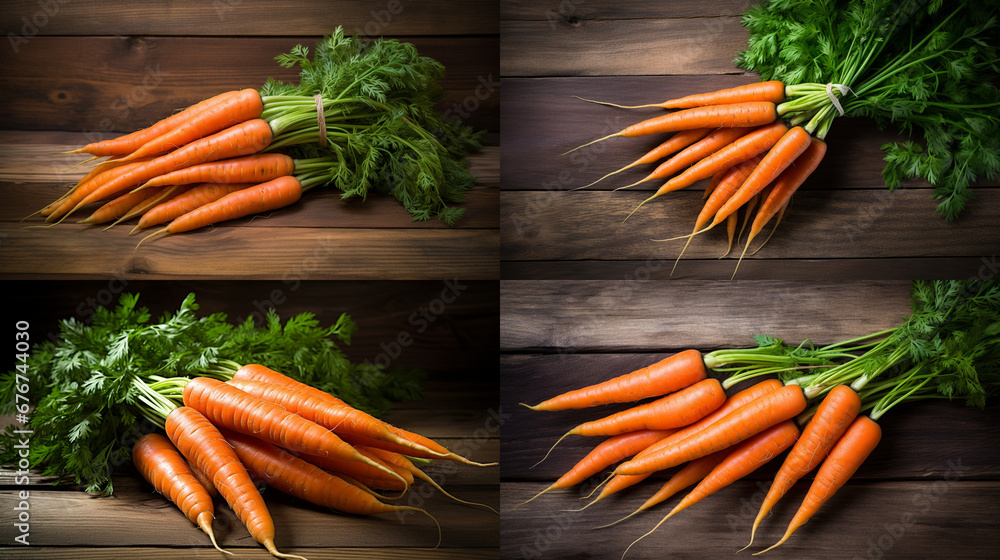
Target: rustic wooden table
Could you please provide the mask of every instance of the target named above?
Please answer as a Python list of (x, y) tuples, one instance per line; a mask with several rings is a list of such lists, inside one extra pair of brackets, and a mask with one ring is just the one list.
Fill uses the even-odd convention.
[[(753, 346), (752, 335), (766, 333), (794, 343), (809, 337), (820, 345), (895, 326), (909, 314), (908, 283), (895, 281), (843, 282), (740, 281), (729, 283), (690, 281), (650, 282), (631, 292), (603, 281), (505, 281), (501, 283), (501, 405), (510, 415), (501, 435), (501, 503), (504, 513), (501, 529), (501, 553), (504, 558), (619, 558), (631, 542), (649, 530), (680, 500), (679, 496), (611, 529), (594, 529), (630, 514), (664, 482), (652, 479), (612, 496), (580, 513), (570, 513), (609, 471), (574, 488), (550, 492), (515, 510), (510, 509), (547, 487), (587, 453), (601, 438), (568, 437), (545, 461), (532, 469), (558, 437), (575, 425), (623, 409), (625, 405), (592, 410), (537, 413), (516, 405), (520, 402), (535, 403), (563, 392), (633, 371), (680, 350)], [(995, 443), (1000, 437), (1000, 405), (994, 402), (984, 410), (966, 408), (961, 402), (927, 401), (900, 406), (882, 417), (883, 440), (850, 482), (783, 546), (768, 553), (765, 558), (821, 558), (828, 559), (993, 558), (1000, 543), (996, 520), (1000, 512), (1000, 453)], [(677, 515), (631, 549), (625, 558), (726, 558), (748, 543), (751, 522), (783, 455), (747, 477)], [(780, 502), (759, 529), (753, 552), (777, 542), (809, 487), (805, 479)]]
[[(385, 420), (432, 438), (480, 462), (498, 461), (501, 414), (498, 401), (498, 288), (496, 282), (304, 282), (294, 289), (279, 282), (178, 282), (134, 281), (126, 289), (137, 292), (154, 316), (174, 308), (189, 291), (196, 290), (202, 313), (225, 312), (235, 321), (252, 315), (269, 298), (281, 299), (275, 309), (286, 318), (303, 311), (313, 311), (322, 324), (329, 324), (345, 311), (359, 323), (359, 331), (345, 351), (353, 362), (380, 361), (379, 354), (405, 331), (413, 340), (391, 362), (425, 369), (429, 375), (425, 400), (396, 404)], [(15, 480), (14, 468), (0, 469), (0, 503), (6, 508), (0, 533), (0, 558), (64, 559), (145, 558), (222, 558), (204, 535), (175, 507), (127, 468), (114, 479), (115, 493), (110, 497), (92, 497), (73, 486), (52, 486), (52, 480), (33, 472), (26, 486)], [(391, 515), (370, 517), (343, 515), (267, 489), (264, 496), (278, 529), (276, 542), (279, 550), (315, 559), (378, 558), (498, 558), (500, 516), (486, 509), (461, 505), (420, 484), (402, 499), (405, 504), (425, 508), (441, 522), (443, 540), (436, 550), (438, 532), (431, 520), (415, 514), (401, 519)], [(37, 342), (57, 333), (55, 320), (71, 316), (86, 322), (93, 312), (93, 303), (111, 297), (107, 281), (54, 282), (39, 281), (20, 291), (22, 302), (10, 315), (31, 322), (31, 335)], [(427, 471), (448, 491), (460, 498), (499, 508), (499, 467), (480, 468), (444, 462), (433, 465)], [(256, 544), (224, 501), (218, 500), (214, 527), (221, 546), (236, 553), (238, 558), (268, 558), (268, 553)], [(30, 546), (17, 545), (11, 516), (20, 491), (30, 492)], [(414, 322), (412, 314), (431, 309), (430, 318)], [(14, 368), (5, 361), (3, 372)]]
[[(657, 114), (658, 109), (625, 110), (586, 103), (571, 96), (637, 105), (759, 81), (732, 64), (738, 50), (745, 47), (748, 34), (739, 19), (753, 1), (534, 2), (511, 0), (501, 5), (501, 68), (505, 92), (502, 105), (503, 152), (501, 194), (501, 266), (503, 278), (666, 278), (685, 242), (653, 242), (688, 234), (702, 203), (704, 181), (651, 202), (622, 224), (623, 218), (663, 182), (651, 182), (622, 192), (612, 190), (642, 179), (652, 168), (636, 167), (583, 190), (572, 190), (626, 165), (661, 142), (662, 138), (613, 138), (565, 156), (565, 151)], [(995, 255), (1000, 244), (1000, 191), (995, 183), (981, 182), (974, 186), (975, 198), (956, 223), (947, 223), (937, 214), (929, 183), (913, 180), (892, 194), (883, 185), (881, 145), (898, 137), (859, 119), (840, 119), (827, 138), (829, 149), (825, 161), (795, 196), (780, 228), (763, 250), (742, 262), (739, 278), (867, 278), (965, 277), (976, 274), (986, 259), (996, 275)], [(730, 278), (740, 252), (719, 261), (727, 246), (725, 229), (704, 234), (690, 244), (673, 277)]]
[[(0, 278), (281, 278), (289, 274), (316, 279), (434, 279), (449, 276), (495, 280), (499, 274), (499, 42), (496, 3), (468, 4), (454, 0), (415, 3), (301, 0), (279, 3), (263, 0), (230, 0), (211, 3), (189, 1), (119, 5), (106, 2), (58, 3), (57, 13), (48, 15), (33, 1), (5, 2), (0, 10), (0, 29), (13, 38), (0, 52), (0, 83), (5, 93), (0, 120)], [(470, 158), (478, 182), (467, 198), (465, 218), (453, 229), (435, 220), (413, 223), (408, 213), (389, 195), (342, 202), (336, 189), (311, 191), (292, 207), (189, 234), (154, 240), (136, 250), (139, 236), (128, 236), (130, 225), (110, 229), (72, 224), (41, 230), (38, 216), (20, 221), (61, 195), (84, 171), (67, 169), (85, 158), (59, 154), (85, 143), (147, 126), (181, 108), (223, 91), (258, 86), (267, 78), (296, 79), (296, 71), (280, 68), (272, 58), (300, 43), (311, 47), (319, 37), (338, 27), (371, 38), (385, 36), (413, 42), (421, 53), (441, 61), (449, 72), (441, 85), (448, 94), (439, 107), (449, 117), (488, 131), (487, 148)]]

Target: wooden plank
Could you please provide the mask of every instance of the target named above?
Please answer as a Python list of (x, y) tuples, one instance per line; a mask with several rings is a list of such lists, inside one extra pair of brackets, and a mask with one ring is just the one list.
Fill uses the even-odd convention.
[(820, 346), (896, 326), (911, 313), (908, 282), (840, 281), (785, 282), (775, 281), (700, 282), (696, 281), (658, 282), (630, 285), (600, 281), (568, 280), (559, 282), (501, 281), (500, 348), (505, 352), (545, 350), (568, 352), (636, 352), (677, 350), (693, 347), (706, 351), (719, 348), (753, 346), (752, 336), (763, 333), (783, 338), (790, 343), (799, 343), (807, 337)]
[[(68, 548), (31, 546), (26, 548), (0, 548), (0, 557), (6, 558), (5, 554), (16, 554), (21, 560), (105, 560), (119, 558), (132, 560), (136, 558), (164, 560), (218, 559), (219, 552), (210, 547), (191, 547), (179, 549), (147, 547), (122, 547), (106, 548), (76, 547)], [(298, 547), (281, 549), (283, 553), (295, 554), (314, 560), (353, 560), (360, 557), (373, 560), (486, 560), (499, 558), (499, 548), (416, 549), (412, 548), (389, 549), (385, 548), (347, 548), (343, 549)], [(241, 547), (232, 547), (244, 559), (268, 560), (274, 558), (264, 550)]]
[[(893, 258), (879, 259), (876, 266), (870, 259), (808, 259), (794, 260), (758, 259), (744, 260), (739, 269), (739, 278), (766, 280), (812, 280), (818, 278), (831, 279), (835, 278), (852, 279), (858, 276), (859, 271), (864, 271), (864, 278), (871, 280), (897, 280), (992, 277), (996, 274), (997, 266), (991, 257), (982, 257), (977, 260), (968, 258), (929, 257), (925, 258)], [(501, 278), (512, 280), (552, 280), (576, 278), (635, 281), (695, 278), (718, 280), (730, 280), (735, 269), (731, 260), (706, 259), (687, 259), (671, 277), (670, 273), (673, 262), (664, 260), (639, 261), (508, 261), (501, 263)]]
[(669, 2), (658, 2), (654, 0), (633, 0), (626, 2), (568, 2), (556, 0), (535, 1), (531, 0), (505, 0), (500, 7), (500, 20), (550, 21), (568, 19), (574, 17), (584, 20), (620, 20), (734, 16), (744, 13), (755, 3), (751, 0), (722, 0), (707, 2), (700, 0), (673, 0)]
[[(25, 228), (19, 224), (0, 224), (0, 239), (3, 256), (0, 278), (74, 278), (221, 279), (354, 279), (373, 278), (401, 280), (454, 277), (469, 279), (494, 279), (498, 277), (499, 234), (497, 230), (376, 229), (360, 228), (337, 230), (325, 228), (243, 228), (226, 226), (155, 240), (135, 250), (137, 240), (122, 229), (103, 232), (76, 225), (65, 226), (60, 232)], [(94, 259), (98, 247), (105, 258)]]
[[(924, 189), (803, 191), (797, 194), (776, 235), (761, 252), (748, 259), (796, 259), (942, 257), (966, 257), (974, 261), (995, 254), (1000, 242), (1000, 231), (994, 218), (1000, 205), (1000, 188), (975, 188), (975, 198), (955, 223), (949, 223), (935, 213), (936, 202)], [(622, 224), (622, 220), (647, 197), (646, 193), (569, 191), (503, 192), (501, 198), (501, 235), (504, 240), (501, 253), (503, 261), (622, 260), (675, 259), (684, 247), (683, 240), (656, 242), (688, 235), (704, 200), (697, 184), (693, 189), (673, 192), (647, 205)], [(695, 238), (684, 254), (687, 258), (717, 258), (727, 250), (726, 234), (721, 229)], [(730, 254), (733, 265), (740, 254)]]
[[(502, 355), (501, 360), (503, 375), (502, 407), (511, 415), (503, 427), (501, 460), (504, 481), (554, 481), (566, 472), (604, 438), (570, 437), (560, 442), (556, 450), (542, 463), (534, 466), (561, 435), (580, 423), (603, 417), (628, 408), (631, 404), (553, 413), (540, 413), (518, 406), (518, 402), (535, 403), (563, 392), (607, 380), (656, 362), (671, 354), (667, 353), (605, 354), (578, 354), (572, 347), (557, 355)], [(855, 475), (855, 479), (939, 479), (947, 472), (950, 463), (961, 465), (964, 479), (997, 480), (1000, 476), (1000, 449), (994, 446), (982, 446), (980, 442), (997, 440), (1000, 436), (1000, 403), (993, 403), (984, 410), (965, 407), (961, 402), (922, 402), (903, 406), (887, 414), (880, 422), (883, 429), (883, 438), (878, 448)], [(771, 480), (781, 463), (776, 460), (748, 477), (757, 480)], [(726, 391), (731, 395), (751, 384), (746, 382)], [(612, 469), (605, 469), (604, 473), (595, 476), (593, 483), (600, 482)]]
[[(875, 558), (993, 558), (1000, 543), (1000, 533), (995, 530), (995, 517), (1000, 511), (996, 497), (1000, 486), (995, 482), (966, 481), (957, 471), (947, 480), (933, 482), (850, 482), (789, 540), (766, 556), (777, 559), (806, 558), (842, 559)], [(648, 482), (576, 514), (564, 511), (581, 507), (577, 492), (552, 492), (504, 517), (501, 529), (501, 557), (508, 558), (618, 558), (632, 541), (653, 527), (680, 498), (608, 530), (593, 529), (630, 514), (657, 486)], [(627, 557), (692, 559), (729, 557), (748, 543), (751, 523), (763, 494), (755, 481), (741, 481), (679, 514), (631, 549)], [(800, 484), (792, 489), (757, 532), (755, 543), (747, 552), (757, 552), (777, 541), (808, 489)], [(511, 483), (501, 485), (501, 504), (505, 512), (544, 488), (546, 483)]]
[[(629, 164), (663, 141), (663, 136), (632, 138), (613, 138), (565, 156), (560, 155), (575, 147), (661, 113), (658, 109), (624, 110), (587, 103), (571, 97), (576, 96), (628, 105), (646, 104), (700, 92), (738, 86), (760, 80), (754, 74), (727, 76), (686, 75), (682, 76), (626, 76), (616, 77), (504, 79), (505, 99), (502, 103), (502, 121), (505, 143), (502, 159), (504, 169), (503, 188), (511, 190), (564, 190), (582, 186)], [(803, 190), (826, 189), (884, 188), (881, 173), (884, 164), (881, 145), (904, 139), (893, 130), (881, 131), (868, 119), (838, 119), (826, 140), (830, 148), (819, 168), (803, 186)], [(641, 181), (655, 166), (642, 166), (622, 172), (593, 186), (587, 190), (609, 190)], [(656, 190), (663, 181), (650, 181), (631, 190)], [(911, 181), (906, 188), (925, 188), (929, 186), (925, 181)], [(981, 181), (980, 186), (997, 185), (997, 182)]]
[[(251, 318), (259, 325), (270, 308), (285, 319), (303, 312), (313, 313), (322, 326), (334, 324), (343, 312), (351, 316), (359, 326), (349, 345), (338, 344), (352, 362), (386, 362), (388, 354), (383, 348), (398, 340), (400, 333), (406, 333), (413, 342), (395, 352), (392, 363), (425, 369), (429, 374), (428, 401), (416, 413), (414, 404), (407, 407), (420, 425), (420, 432), (432, 436), (464, 437), (483, 424), (472, 416), (457, 424), (458, 419), (432, 424), (434, 409), (477, 411), (484, 415), (488, 407), (497, 405), (499, 314), (498, 283), (451, 278), (430, 281), (412, 282), (325, 282), (299, 281), (292, 278), (270, 281), (195, 281), (167, 282), (123, 279), (66, 282), (39, 281), (15, 285), (19, 296), (8, 309), (12, 317), (29, 321), (32, 340), (54, 340), (58, 333), (58, 320), (72, 318), (89, 324), (98, 305), (114, 305), (121, 292), (140, 293), (140, 302), (155, 318), (174, 311), (188, 293), (196, 293), (200, 316), (224, 312), (234, 324)], [(471, 400), (470, 394), (482, 395)]]
[(585, 76), (675, 74), (719, 74), (742, 73), (732, 62), (738, 50), (746, 47), (748, 32), (742, 27), (738, 16), (703, 18), (667, 19), (593, 20), (570, 16), (564, 20), (550, 21), (528, 21), (506, 20), (499, 24), (504, 39), (501, 45), (501, 75), (506, 76)]
[[(295, 81), (298, 72), (278, 67), (273, 57), (299, 43), (311, 46), (319, 39), (314, 36), (247, 38), (219, 37), (36, 37), (15, 56), (5, 49), (0, 50), (0, 65), (5, 69), (0, 84), (11, 93), (0, 107), (0, 118), (3, 128), (29, 130), (71, 130), (88, 132), (89, 141), (99, 140), (116, 131), (132, 131), (157, 121), (178, 110), (223, 91), (260, 86), (267, 77)], [(438, 107), (449, 116), (481, 129), (499, 129), (499, 40), (495, 37), (413, 37), (412, 41), (423, 55), (433, 57), (446, 66), (448, 74), (440, 83), (449, 95)]]
[(59, 0), (47, 3), (28, 0), (9, 0), (0, 11), (0, 28), (6, 37), (10, 32), (28, 38), (26, 43), (18, 43), (19, 50), (27, 48), (33, 35), (248, 35), (327, 34), (342, 25), (348, 33), (377, 37), (383, 35), (461, 35), (498, 33), (498, 8), (496, 2), (464, 2), (460, 0), (437, 0), (418, 2), (395, 0), (374, 4), (358, 0), (291, 0), (277, 4), (267, 0), (221, 0), (217, 2), (200, 2), (196, 0), (176, 0), (123, 6), (96, 1), (73, 1)]
[[(175, 506), (147, 487), (120, 491), (112, 498), (91, 497), (82, 492), (36, 491), (30, 493), (30, 539), (33, 546), (76, 546), (135, 547), (162, 546), (202, 548), (206, 543), (206, 536), (194, 527)], [(385, 514), (375, 517), (342, 515), (266, 488), (263, 494), (276, 527), (281, 528), (275, 538), (278, 549), (302, 547), (399, 547), (432, 548), (438, 540), (438, 530), (430, 519), (417, 513), (410, 515)], [(453, 502), (435, 492), (421, 492), (402, 498), (405, 505), (420, 504), (435, 516), (442, 525), (442, 548), (482, 548), (498, 546), (499, 518), (494, 512)], [(230, 509), (220, 504), (213, 527), (221, 547), (256, 547), (244, 526)], [(493, 486), (477, 490), (466, 489), (461, 493), (469, 500), (498, 507), (498, 490)], [(11, 543), (16, 530), (9, 523), (0, 530), (0, 540)], [(14, 491), (0, 491), (4, 503), (13, 503)]]

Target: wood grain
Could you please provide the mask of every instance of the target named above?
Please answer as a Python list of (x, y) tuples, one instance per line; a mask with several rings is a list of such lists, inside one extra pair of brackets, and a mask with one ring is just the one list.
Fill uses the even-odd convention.
[[(823, 558), (829, 559), (883, 558), (888, 559), (927, 558), (992, 558), (1000, 540), (993, 517), (1000, 511), (996, 501), (996, 482), (977, 482), (953, 477), (933, 484), (913, 481), (849, 483), (783, 546), (768, 553), (766, 557), (778, 559)], [(680, 498), (676, 498), (611, 529), (593, 529), (628, 515), (659, 486), (647, 481), (578, 514), (563, 511), (581, 507), (577, 492), (552, 492), (506, 516), (501, 526), (501, 556), (505, 558), (619, 558), (629, 543), (653, 527)], [(755, 481), (740, 481), (679, 514), (629, 551), (628, 558), (652, 558), (693, 559), (729, 557), (747, 544), (752, 520), (763, 494)], [(756, 552), (777, 541), (808, 489), (802, 485), (794, 487), (758, 530), (754, 546), (743, 553)], [(501, 506), (507, 510), (546, 487), (544, 483), (508, 483), (501, 486)]]
[(710, 2), (702, 0), (673, 0), (669, 2), (660, 2), (653, 0), (633, 0), (626, 2), (566, 2), (555, 0), (505, 0), (500, 7), (500, 20), (549, 21), (562, 18), (569, 19), (574, 17), (585, 20), (671, 19), (678, 18), (736, 16), (746, 12), (749, 7), (755, 3), (751, 0), (721, 0)]
[[(562, 441), (548, 459), (533, 467), (561, 435), (580, 423), (600, 418), (628, 408), (631, 404), (553, 413), (535, 412), (517, 405), (522, 402), (533, 404), (555, 395), (633, 371), (668, 357), (669, 353), (617, 353), (583, 354), (570, 350), (556, 355), (502, 355), (501, 360), (503, 375), (502, 408), (511, 414), (502, 431), (502, 452), (503, 478), (507, 481), (551, 481), (559, 478), (604, 438), (596, 437), (569, 437)], [(954, 465), (961, 467), (964, 480), (1000, 480), (1000, 451), (994, 446), (980, 446), (979, 442), (1000, 439), (1000, 403), (995, 403), (982, 410), (965, 407), (961, 402), (923, 402), (903, 406), (887, 414), (880, 422), (884, 434), (879, 446), (853, 478), (864, 480), (939, 479)], [(764, 466), (748, 478), (771, 481), (780, 463)], [(749, 381), (726, 391), (731, 395), (753, 384)], [(600, 482), (612, 469), (605, 469), (592, 483)]]
[(910, 314), (908, 282), (847, 282), (815, 281), (811, 282), (739, 281), (733, 283), (688, 281), (636, 283), (631, 284), (569, 279), (561, 282), (501, 281), (500, 348), (505, 352), (543, 351), (564, 353), (678, 350), (693, 347), (706, 351), (719, 348), (753, 346), (752, 337), (763, 332), (796, 344), (809, 337), (816, 344), (826, 344), (893, 327)]
[[(25, 560), (97, 560), (120, 559), (132, 560), (136, 558), (163, 560), (193, 560), (197, 559), (214, 560), (219, 557), (219, 552), (210, 547), (193, 547), (176, 549), (149, 547), (121, 547), (109, 548), (76, 547), (68, 548), (32, 546), (28, 548), (0, 548), (0, 558), (7, 558), (6, 554), (18, 554), (17, 558)], [(303, 556), (312, 560), (353, 560), (360, 557), (373, 560), (486, 560), (499, 558), (499, 550), (495, 548), (422, 549), (412, 548), (318, 548), (295, 547), (282, 549), (282, 552)], [(242, 547), (231, 547), (243, 559), (269, 560), (273, 558), (266, 550)]]
[(5, 37), (9, 33), (26, 34), (24, 18), (45, 23), (37, 26), (37, 35), (284, 35), (290, 28), (301, 34), (328, 34), (341, 25), (350, 33), (372, 36), (389, 35), (461, 35), (497, 33), (497, 5), (494, 1), (469, 3), (458, 0), (437, 0), (417, 2), (398, 0), (374, 3), (357, 0), (296, 0), (282, 2), (279, 7), (269, 0), (221, 0), (217, 2), (200, 2), (196, 0), (178, 0), (132, 5), (86, 0), (55, 3), (48, 11), (59, 10), (47, 17), (37, 2), (29, 0), (10, 0), (0, 10), (0, 27)]
[[(35, 130), (68, 130), (88, 132), (89, 142), (103, 139), (113, 132), (129, 132), (148, 125), (201, 100), (224, 91), (260, 86), (269, 77), (285, 80), (296, 80), (297, 71), (279, 67), (272, 59), (297, 44), (312, 46), (320, 37), (302, 35), (298, 32), (289, 37), (160, 37), (138, 36), (104, 37), (35, 37), (15, 56), (6, 49), (0, 50), (0, 67), (5, 69), (0, 84), (11, 93), (0, 106), (0, 121), (4, 129)], [(438, 106), (446, 115), (481, 129), (498, 130), (499, 119), (499, 40), (495, 37), (415, 37), (406, 39), (416, 45), (422, 55), (433, 57), (447, 67), (447, 75), (440, 83), (449, 96)]]
[(707, 18), (665, 19), (593, 20), (570, 17), (545, 21), (503, 20), (500, 24), (502, 40), (500, 53), (501, 73), (504, 77), (545, 76), (586, 76), (672, 74), (722, 74), (742, 72), (731, 63), (737, 51), (745, 46), (748, 35), (737, 16)]

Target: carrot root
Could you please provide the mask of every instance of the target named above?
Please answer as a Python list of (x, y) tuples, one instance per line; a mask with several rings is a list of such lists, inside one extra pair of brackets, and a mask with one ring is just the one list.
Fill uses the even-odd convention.
[(208, 511), (200, 513), (197, 519), (198, 524), (209, 537), (214, 547), (221, 552), (232, 556), (234, 553), (220, 548), (216, 541), (211, 525), (213, 517)]

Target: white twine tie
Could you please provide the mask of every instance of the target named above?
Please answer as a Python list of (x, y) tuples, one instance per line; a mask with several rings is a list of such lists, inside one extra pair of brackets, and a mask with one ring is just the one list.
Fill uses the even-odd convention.
[(833, 88), (837, 88), (840, 92), (841, 96), (846, 96), (848, 92), (853, 93), (853, 92), (847, 85), (840, 84), (826, 83), (826, 92), (831, 102), (839, 112), (840, 116), (844, 116), (845, 112), (838, 98), (833, 92)]

